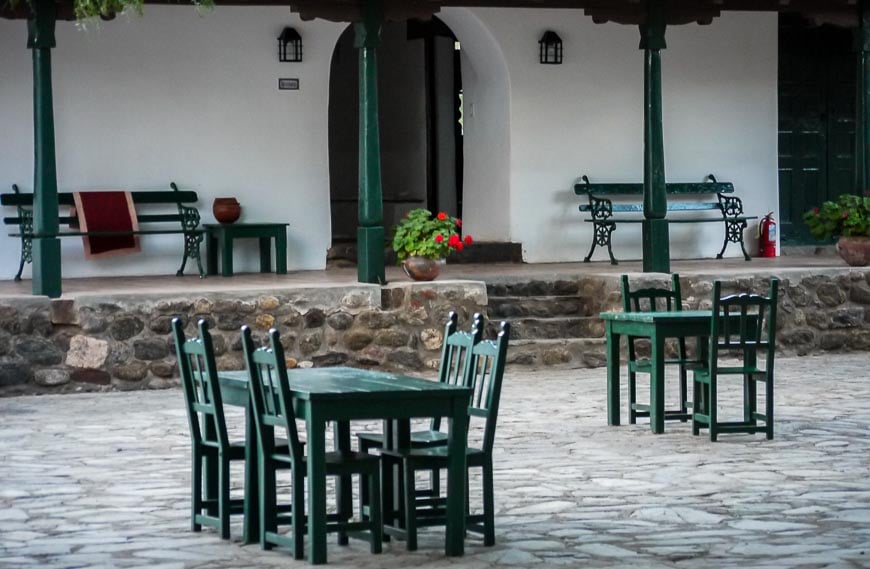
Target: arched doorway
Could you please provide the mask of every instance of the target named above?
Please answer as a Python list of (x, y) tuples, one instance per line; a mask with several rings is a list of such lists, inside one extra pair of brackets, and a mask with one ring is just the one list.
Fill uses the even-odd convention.
[[(388, 235), (392, 226), (409, 210), (416, 208), (445, 211), (454, 216), (462, 216), (463, 136), (461, 118), (462, 77), (460, 67), (460, 46), (454, 34), (442, 21), (435, 18), (429, 21), (392, 22), (384, 24), (378, 51), (378, 85), (384, 225)], [(331, 258), (353, 257), (358, 213), (358, 58), (352, 27), (348, 27), (341, 36), (334, 50), (331, 66), (329, 94), (329, 157), (332, 245)]]

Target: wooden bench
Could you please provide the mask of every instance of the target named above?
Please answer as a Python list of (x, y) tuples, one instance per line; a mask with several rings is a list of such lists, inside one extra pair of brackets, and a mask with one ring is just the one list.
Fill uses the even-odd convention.
[[(696, 223), (719, 222), (724, 224), (725, 236), (722, 249), (715, 258), (721, 259), (729, 243), (739, 243), (746, 261), (751, 260), (745, 248), (743, 235), (748, 220), (757, 219), (757, 216), (744, 216), (742, 199), (725, 194), (734, 194), (733, 183), (718, 182), (712, 173), (701, 183), (666, 183), (668, 196), (688, 196), (716, 195), (717, 202), (686, 201), (682, 202), (668, 201), (667, 212), (693, 212), (712, 210), (719, 212), (720, 216), (666, 217), (668, 223)], [(588, 197), (588, 203), (579, 205), (580, 212), (590, 212), (592, 218), (585, 220), (594, 224), (594, 235), (589, 254), (584, 258), (584, 262), (589, 262), (597, 246), (607, 246), (612, 265), (618, 264), (611, 247), (611, 237), (618, 223), (642, 223), (643, 217), (614, 216), (614, 214), (625, 214), (643, 212), (643, 203), (625, 200), (613, 204), (612, 197), (643, 196), (643, 183), (591, 183), (585, 174), (574, 187), (575, 195)]]
[[(140, 228), (136, 231), (86, 232), (78, 231), (77, 218), (66, 215), (59, 215), (59, 225), (70, 227), (70, 231), (38, 235), (33, 232), (33, 193), (21, 193), (17, 185), (12, 185), (13, 193), (0, 194), (0, 205), (17, 207), (17, 215), (13, 217), (3, 217), (3, 223), (7, 225), (18, 225), (18, 231), (9, 235), (21, 238), (21, 255), (19, 268), (14, 280), (19, 281), (25, 264), (32, 262), (32, 241), (34, 237), (49, 237), (139, 235), (182, 234), (184, 239), (184, 251), (181, 266), (176, 274), (182, 276), (188, 258), (195, 259), (201, 279), (205, 274), (200, 259), (200, 245), (203, 240), (205, 231), (200, 226), (200, 216), (197, 209), (183, 204), (195, 203), (199, 200), (195, 191), (180, 191), (174, 182), (170, 184), (171, 191), (132, 191), (131, 195), (135, 205), (175, 205), (178, 213), (138, 213), (137, 218)], [(73, 192), (62, 192), (58, 194), (59, 206), (74, 206)], [(141, 229), (141, 225), (177, 223), (179, 227), (152, 227)]]

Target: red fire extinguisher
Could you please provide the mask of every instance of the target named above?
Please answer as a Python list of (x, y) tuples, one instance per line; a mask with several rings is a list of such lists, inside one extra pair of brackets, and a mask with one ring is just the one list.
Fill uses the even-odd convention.
[(759, 225), (759, 257), (777, 257), (776, 240), (776, 231), (777, 225), (773, 218), (773, 211), (765, 215)]

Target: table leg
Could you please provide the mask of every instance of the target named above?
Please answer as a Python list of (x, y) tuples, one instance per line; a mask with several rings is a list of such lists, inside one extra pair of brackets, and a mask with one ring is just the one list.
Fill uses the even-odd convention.
[(253, 407), (250, 399), (246, 407), (245, 436), (245, 471), (244, 494), (244, 510), (243, 543), (248, 544), (258, 542), (260, 538), (259, 491), (259, 476), (258, 443)]
[(259, 237), (260, 272), (263, 273), (271, 273), (271, 237)]
[(218, 261), (217, 256), (218, 244), (217, 239), (213, 234), (209, 233), (206, 238), (207, 273), (209, 275), (217, 275), (217, 265)]
[[(351, 475), (340, 476), (336, 485), (336, 492), (337, 510), (342, 522), (349, 521), (353, 516), (352, 476)], [(351, 451), (351, 438), (350, 425), (348, 421), (338, 421), (335, 426), (334, 436), (335, 448), (339, 451)], [(348, 536), (346, 532), (338, 532), (338, 541), (339, 545), (348, 545)]]
[(309, 404), (306, 423), (308, 452), (307, 461), (307, 468), (309, 492), (308, 523), (308, 534), (309, 564), (325, 564), (327, 556), (326, 531), (326, 486), (325, 463), (325, 431), (326, 423)]
[(650, 339), (651, 343), (651, 362), (650, 385), (650, 425), (653, 433), (660, 434), (664, 432), (664, 423), (665, 413), (664, 404), (665, 356), (665, 337), (656, 330)]
[(613, 333), (611, 321), (607, 320), (606, 325), (607, 363), (607, 407), (608, 425), (618, 426), (620, 423), (620, 388), (619, 384), (620, 378), (620, 338), (618, 334)]
[(446, 531), (445, 552), (447, 556), (461, 556), (464, 552), (464, 539), (466, 528), (465, 510), (467, 469), (466, 454), (468, 418), (468, 398), (458, 397), (453, 400), (453, 409), (448, 421), (448, 463), (447, 482)]
[(279, 232), (275, 236), (276, 271), (276, 274), (287, 274), (287, 236), (285, 227), (281, 227)]
[(222, 232), (220, 237), (221, 259), (221, 273), (223, 277), (233, 276), (233, 237), (227, 236), (225, 232)]

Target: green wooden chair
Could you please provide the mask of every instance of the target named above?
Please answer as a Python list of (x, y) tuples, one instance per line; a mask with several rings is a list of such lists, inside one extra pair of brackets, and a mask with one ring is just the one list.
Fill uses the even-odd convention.
[[(483, 340), (473, 346), (470, 385), (473, 389), (469, 410), (469, 420), (476, 418), (483, 419), (483, 437), (481, 448), (467, 448), (467, 468), (481, 468), (483, 488), (483, 514), (467, 515), (467, 530), (483, 534), (485, 545), (490, 546), (495, 544), (494, 512), (493, 463), (492, 456), (502, 384), (511, 325), (503, 321), (496, 341)], [(437, 499), (420, 500), (416, 491), (416, 473), (422, 471), (433, 471), (447, 468), (449, 458), (446, 445), (438, 447), (383, 450), (381, 455), (385, 488), (391, 486), (393, 466), (400, 464), (403, 475), (403, 527), (389, 527), (388, 532), (406, 540), (407, 550), (417, 549), (417, 528), (423, 526), (446, 525), (446, 511), (443, 498)]]
[[(250, 328), (242, 327), (242, 344), (249, 376), (249, 386), (259, 440), (258, 457), (259, 472), (261, 545), (265, 550), (277, 545), (291, 548), (295, 559), (302, 559), (307, 520), (304, 514), (307, 462), (303, 445), (299, 439), (283, 348), (278, 330), (270, 330), (270, 347), (255, 349)], [(372, 499), (367, 518), (360, 522), (349, 522), (344, 514), (328, 514), (326, 531), (339, 532), (339, 536), (354, 532), (365, 531), (373, 553), (380, 553), (382, 549), (382, 529), (380, 481), (380, 465), (377, 457), (366, 453), (347, 451), (326, 452), (326, 476), (358, 475), (366, 481)], [(276, 471), (282, 468), (289, 468), (292, 474), (291, 506), (289, 517), (283, 514), (277, 503), (276, 490)], [(288, 444), (284, 449), (275, 445), (275, 428), (286, 432)], [(291, 529), (289, 536), (278, 533), (278, 526), (290, 523)]]
[[(628, 275), (622, 275), (621, 282), (623, 312), (660, 311), (682, 311), (682, 295), (679, 274), (672, 274), (672, 289), (650, 287), (631, 291)], [(652, 368), (650, 358), (638, 358), (634, 337), (628, 337), (628, 377), (629, 423), (635, 425), (638, 417), (649, 417), (650, 405), (637, 403), (637, 373), (650, 374)], [(698, 365), (698, 360), (690, 359), (687, 354), (685, 338), (678, 338), (678, 357), (665, 359), (665, 364), (679, 366), (679, 409), (665, 410), (665, 419), (685, 422), (691, 418), (688, 408), (688, 369)]]
[[(474, 314), (470, 332), (457, 331), (457, 313), (450, 311), (445, 328), (438, 377), (439, 382), (457, 385), (469, 385), (472, 360), (470, 356), (471, 350), (482, 338), (484, 323), (483, 315), (479, 313)], [(431, 420), (429, 429), (411, 432), (411, 448), (427, 448), (447, 445), (447, 433), (441, 430), (441, 417), (436, 417)], [(381, 449), (384, 445), (384, 433), (359, 433), (357, 436), (360, 452), (368, 452), (373, 448)], [(440, 495), (440, 473), (433, 470), (430, 481), (430, 488), (417, 490), (420, 496), (429, 495), (435, 497)], [(368, 504), (368, 497), (364, 495), (364, 503)], [(390, 425), (387, 425), (388, 436)], [(360, 490), (365, 494), (365, 489)]]
[[(192, 464), (191, 470), (192, 488), (192, 531), (199, 532), (203, 524), (217, 528), (222, 539), (230, 539), (230, 514), (243, 514), (243, 500), (230, 500), (230, 461), (242, 461), (246, 458), (244, 442), (229, 442), (219, 384), (211, 379), (218, 377), (211, 336), (204, 320), (199, 321), (199, 338), (186, 339), (180, 319), (176, 318), (171, 321), (189, 422)], [(203, 478), (205, 478), (205, 496), (203, 496)]]
[[(716, 441), (720, 433), (748, 433), (765, 432), (767, 439), (772, 439), (774, 432), (774, 370), (778, 289), (779, 280), (773, 278), (770, 282), (770, 293), (766, 296), (745, 293), (721, 298), (721, 283), (715, 281), (713, 291), (713, 314), (721, 316), (712, 318), (706, 367), (694, 371), (693, 434), (698, 435), (701, 428), (708, 428), (711, 441)], [(743, 421), (720, 421), (718, 415), (719, 379), (740, 375), (743, 379)], [(722, 353), (743, 358), (740, 366), (720, 365), (719, 358)], [(759, 413), (757, 407), (757, 383), (765, 383), (764, 413)], [(760, 355), (764, 360), (762, 367), (757, 363)]]

